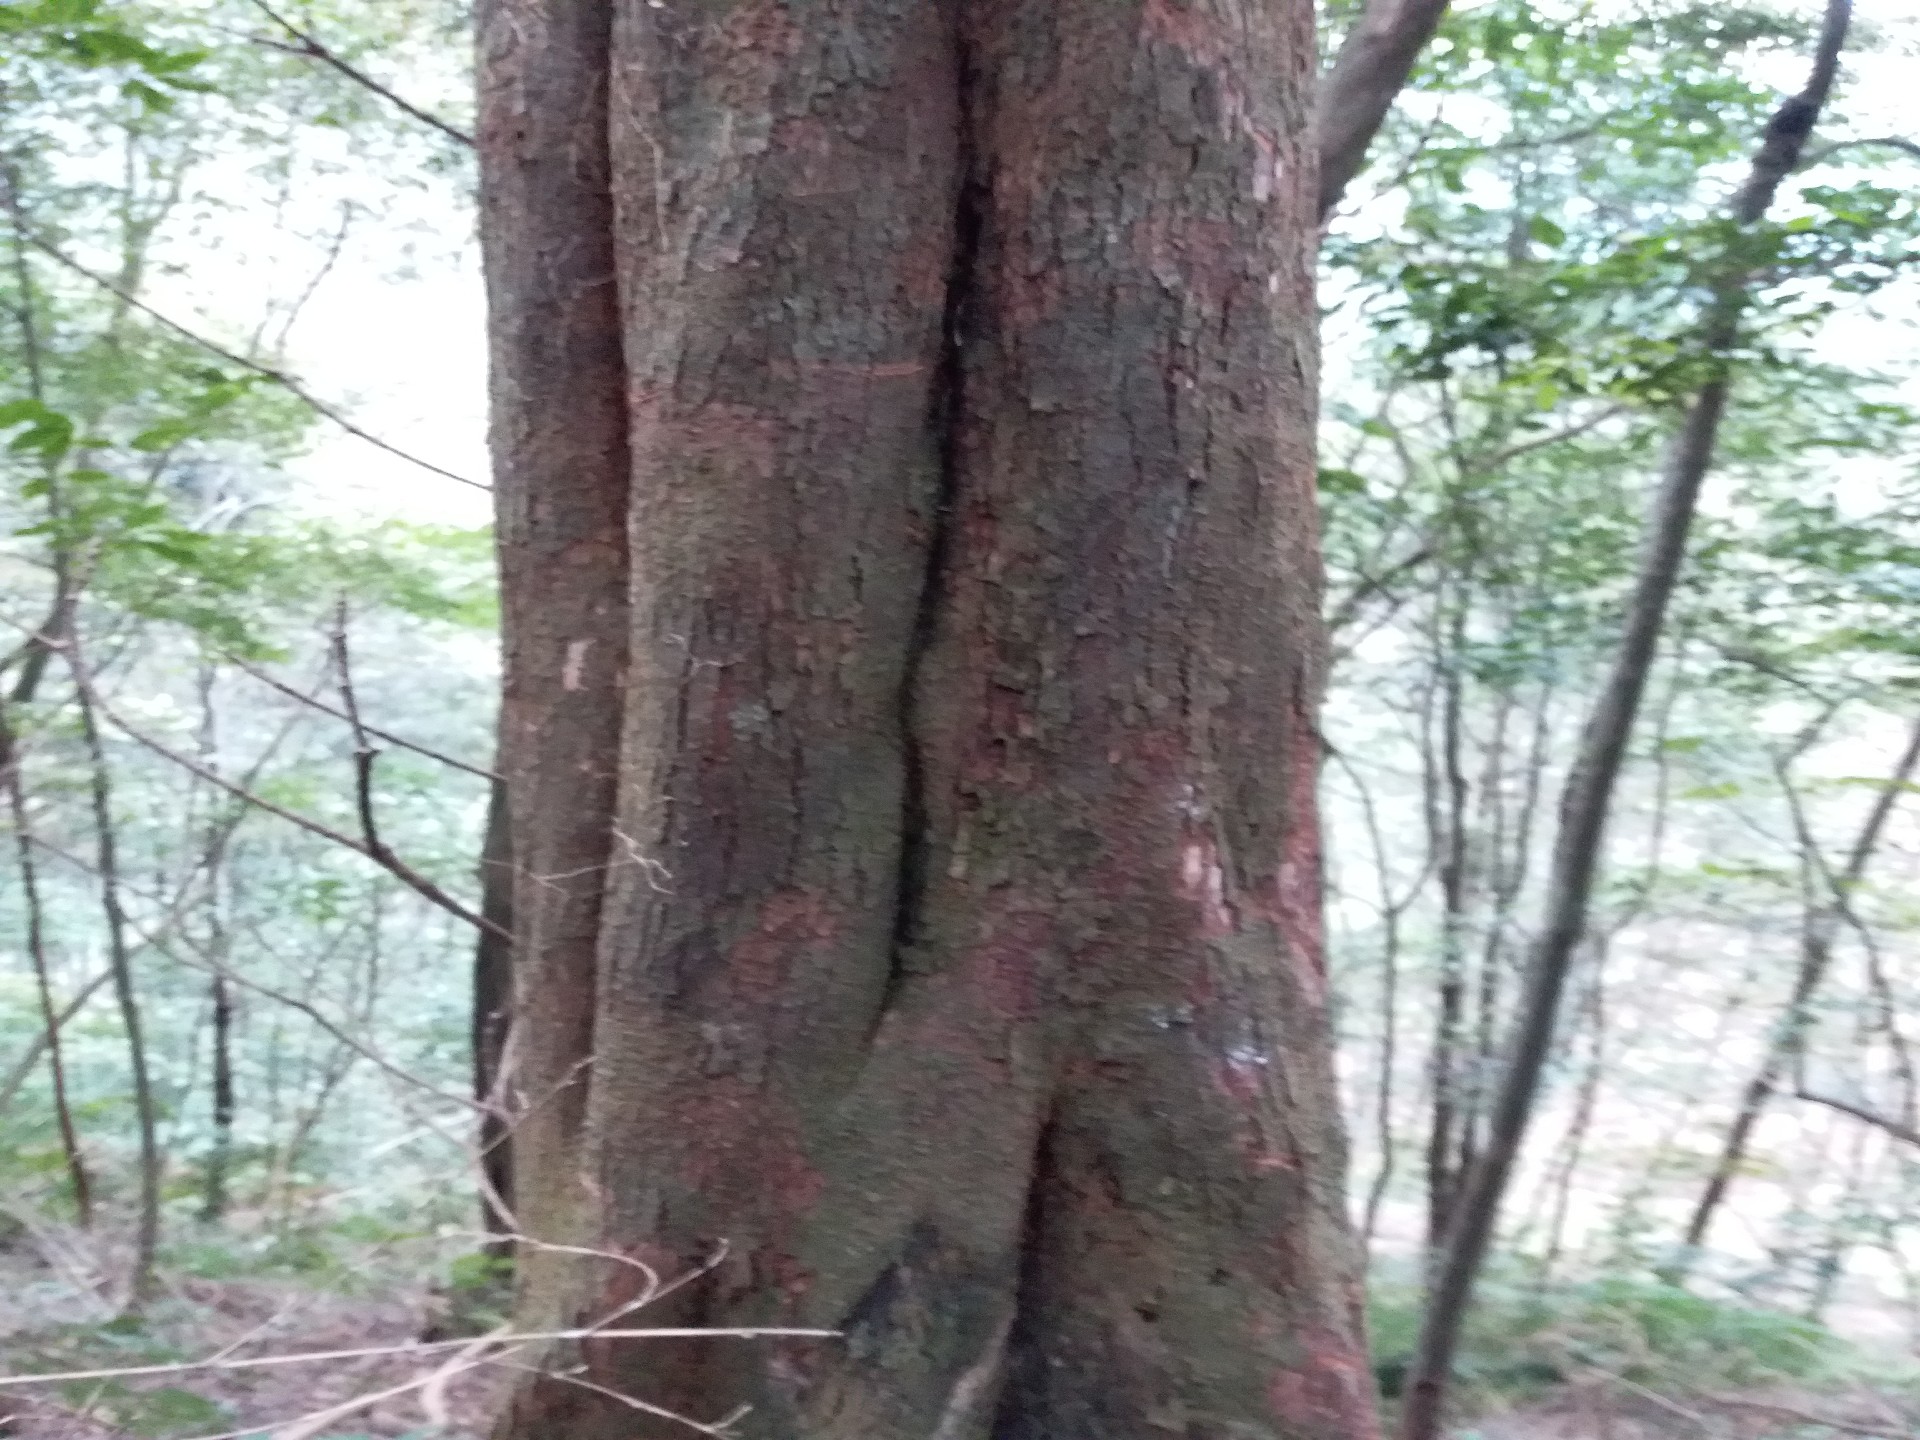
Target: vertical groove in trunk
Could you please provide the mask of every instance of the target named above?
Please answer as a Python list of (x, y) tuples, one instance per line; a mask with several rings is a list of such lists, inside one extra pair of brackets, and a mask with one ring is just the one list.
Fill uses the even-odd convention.
[(934, 720), (923, 695), (925, 666), (935, 641), (949, 578), (954, 542), (954, 513), (960, 491), (963, 460), (961, 441), (966, 405), (964, 343), (974, 307), (984, 205), (973, 134), (973, 76), (964, 26), (955, 26), (953, 63), (956, 79), (956, 174), (953, 240), (941, 321), (941, 348), (930, 396), (930, 422), (938, 452), (938, 486), (933, 498), (924, 574), (902, 674), (899, 718), (903, 763), (899, 877), (888, 986), (878, 1013), (884, 1017), (896, 1001), (907, 974), (907, 954), (916, 942), (929, 880), (927, 761), (922, 735)]
[(483, 1226), (494, 1238), (489, 1252), (502, 1259), (512, 1257), (515, 1221), (511, 1114), (507, 1104), (507, 1050), (513, 1001), (512, 941), (514, 876), (507, 781), (498, 777), (491, 782), (480, 866), (481, 916), (492, 928), (480, 930), (475, 950), (472, 1003), (472, 1079), (474, 1099), (482, 1107), (477, 1133), (480, 1203)]

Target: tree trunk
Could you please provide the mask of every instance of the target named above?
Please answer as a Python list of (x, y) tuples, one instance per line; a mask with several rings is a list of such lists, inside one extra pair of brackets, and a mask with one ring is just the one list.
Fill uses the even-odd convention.
[(211, 1114), (214, 1132), (213, 1143), (205, 1168), (201, 1219), (217, 1223), (228, 1209), (228, 1182), (232, 1156), (236, 1101), (232, 1060), (232, 1024), (235, 1013), (226, 977), (217, 973), (211, 981), (212, 1051)]
[(1834, 946), (1844, 925), (1851, 894), (1859, 887), (1879, 845), (1884, 828), (1920, 765), (1920, 719), (1914, 720), (1890, 778), (1875, 797), (1837, 877), (1829, 871), (1804, 823), (1798, 827), (1802, 852), (1831, 896), (1812, 908), (1803, 921), (1799, 959), (1788, 1003), (1768, 1036), (1761, 1063), (1745, 1087), (1719, 1157), (1688, 1220), (1679, 1254), (1663, 1274), (1672, 1283), (1679, 1283), (1702, 1250), (1716, 1214), (1744, 1163), (1754, 1130), (1800, 1050), (1815, 1019), (1813, 1003), (1829, 969)]
[[(627, 665), (627, 421), (608, 161), (608, 53), (612, 0), (496, 0), (479, 8), (482, 104), (487, 113), (481, 224), (491, 312), (492, 418), (502, 602), (504, 687), (497, 768), (507, 782), (514, 874), (514, 1021), (519, 1062), (509, 1093), (516, 1167), (515, 1203), (550, 1244), (593, 1240), (582, 1211), (591, 1203), (579, 1154), (591, 1066), (601, 899), (615, 854), (611, 812), (620, 760), (622, 695)], [(570, 1315), (578, 1260), (565, 1252), (534, 1249), (516, 1264), (522, 1317), (547, 1328)]]
[[(1712, 292), (1700, 339), (1712, 368), (1687, 405), (1653, 500), (1620, 644), (1591, 712), (1563, 792), (1540, 933), (1530, 951), (1503, 1075), (1492, 1104), (1485, 1149), (1464, 1181), (1452, 1213), (1450, 1231), (1431, 1286), (1400, 1420), (1400, 1440), (1433, 1440), (1440, 1430), (1454, 1355), (1474, 1288), (1529, 1121), (1558, 1021), (1560, 1000), (1576, 949), (1584, 936), (1615, 787), (1683, 562), (1698, 497), (1712, 461), (1730, 390), (1731, 358), (1751, 286), (1749, 275), (1722, 278)], [(1851, 0), (1829, 0), (1809, 84), (1776, 111), (1731, 210), (1736, 224), (1750, 225), (1765, 216), (1780, 183), (1793, 171), (1830, 92), (1851, 14)]]
[(1437, 872), (1442, 902), (1439, 967), (1435, 1011), (1435, 1033), (1431, 1066), (1433, 1097), (1427, 1160), (1428, 1201), (1426, 1251), (1430, 1259), (1439, 1253), (1465, 1171), (1456, 1150), (1463, 1151), (1469, 1083), (1464, 1032), (1466, 978), (1463, 964), (1468, 900), (1466, 813), (1470, 794), (1462, 758), (1465, 646), (1465, 597), (1456, 594), (1448, 604), (1443, 581), (1442, 609), (1450, 612), (1443, 629), (1436, 616), (1435, 664), (1442, 696), (1439, 752), (1432, 760), (1434, 783), (1429, 811), (1429, 843), (1438, 860)]
[[(25, 911), (25, 946), (31, 962), (43, 1026), (42, 1035), (49, 1068), (56, 1125), (72, 1191), (78, 1221), (83, 1230), (93, 1223), (92, 1187), (72, 1114), (61, 1034), (62, 1026), (72, 1011), (64, 1014), (55, 1005), (47, 950), (45, 916), (39, 888), (33, 838), (12, 724), (5, 702), (0, 702), (0, 784), (5, 786), (9, 816), (14, 832), (22, 901)], [(7, 1087), (0, 1087), (0, 1110), (12, 1096), (11, 1076)]]
[(152, 1084), (142, 1017), (121, 898), (117, 833), (106, 752), (98, 726), (92, 680), (84, 665), (77, 633), (66, 638), (66, 657), (75, 681), (81, 731), (89, 761), (91, 806), (94, 824), (101, 900), (106, 927), (113, 987), (127, 1042), (132, 1093), (138, 1136), (139, 1196), (134, 1251), (128, 1285), (128, 1313), (139, 1313), (154, 1295), (161, 1216), (161, 1185), (163, 1162), (157, 1135), (157, 1103)]
[[(587, 1342), (574, 1372), (527, 1384), (499, 1434), (596, 1440), (684, 1433), (617, 1396), (706, 1422), (751, 1404), (745, 1435), (838, 1437), (1357, 1436), (1372, 1431), (1325, 1018), (1314, 794), (1320, 648), (1314, 494), (1312, 11), (1300, 0), (987, 0), (967, 6), (855, 0), (592, 4), (494, 0), (483, 7), (481, 148), (494, 320), (520, 1019), (527, 1028), (519, 1215), (540, 1241), (598, 1246), (605, 1265), (548, 1255), (524, 1287), (522, 1320), (601, 1317), (644, 1292), (642, 1264), (670, 1278), (726, 1254), (641, 1318), (663, 1325), (830, 1327), (839, 1340)], [(538, 1089), (575, 1071), (562, 1117)]]

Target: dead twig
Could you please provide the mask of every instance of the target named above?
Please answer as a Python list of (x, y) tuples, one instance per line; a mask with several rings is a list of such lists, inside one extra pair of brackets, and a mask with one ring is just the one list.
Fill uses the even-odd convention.
[(1872, 1437), (1882, 1440), (1913, 1440), (1914, 1431), (1912, 1427), (1897, 1429), (1821, 1415), (1774, 1402), (1755, 1400), (1738, 1396), (1701, 1393), (1699, 1398), (1713, 1404), (1732, 1409), (1744, 1409), (1777, 1416), (1797, 1423), (1817, 1426), (1849, 1434)]
[(1801, 1087), (1795, 1090), (1795, 1098), (1829, 1108), (1857, 1119), (1909, 1145), (1920, 1147), (1920, 1132), (1888, 1116), (1837, 1097), (1820, 1094)]
[(90, 680), (75, 673), (80, 685), (92, 695), (103, 717), (134, 742), (242, 801), (285, 820), (310, 833), (361, 854), (433, 904), (478, 929), (504, 935), (500, 927), (470, 909), (402, 861), (383, 845), (378, 853), (367, 844), (306, 815), (280, 805), (224, 777), (131, 726), (98, 696)]
[(291, 44), (258, 37), (256, 43), (321, 63), (375, 94), (414, 119), (434, 129), (462, 146), (471, 149), (475, 145), (472, 137), (434, 114), (408, 101), (351, 64), (321, 42), (311, 33), (297, 26), (261, 0), (251, 0), (256, 7), (291, 38)]
[(370, 432), (336, 408), (316, 397), (289, 373), (244, 356), (209, 339), (137, 298), (114, 282), (78, 262), (19, 220), (17, 230), (23, 242), (68, 270), (104, 290), (204, 350), (287, 391), (313, 411), (349, 435), (431, 473), (478, 490), (491, 491), (491, 486), (431, 463)]
[[(449, 755), (370, 724), (364, 724), (366, 734), (385, 742), (479, 778), (491, 781), (502, 778), (496, 772)], [(310, 694), (304, 692), (255, 665), (228, 654), (224, 660), (239, 670), (278, 692), (328, 716), (342, 720), (349, 718), (343, 711)]]

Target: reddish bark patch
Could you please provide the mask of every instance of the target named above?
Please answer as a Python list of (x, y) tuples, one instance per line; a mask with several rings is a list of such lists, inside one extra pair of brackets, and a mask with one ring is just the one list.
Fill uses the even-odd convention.
[(1315, 1327), (1306, 1330), (1301, 1339), (1306, 1354), (1301, 1364), (1278, 1372), (1270, 1383), (1268, 1395), (1274, 1414), (1287, 1428), (1310, 1434), (1339, 1435), (1344, 1440), (1362, 1440), (1378, 1432), (1371, 1399), (1371, 1380), (1362, 1353), (1349, 1337), (1338, 1331)]
[(1147, 268), (1163, 285), (1182, 294), (1187, 305), (1211, 316), (1220, 315), (1235, 292), (1249, 282), (1246, 258), (1241, 249), (1239, 232), (1226, 223), (1188, 217), (1155, 216), (1135, 227), (1132, 237)]
[(962, 964), (985, 1013), (1006, 1024), (1027, 1024), (1037, 1016), (1039, 1007), (1038, 982), (1041, 960), (1052, 941), (1054, 926), (1050, 918), (1036, 909), (1022, 909), (996, 916), (984, 940), (970, 951)]
[(777, 1000), (786, 993), (795, 952), (835, 939), (842, 925), (821, 896), (811, 891), (794, 889), (773, 894), (760, 906), (758, 926), (735, 943), (726, 959), (729, 990), (733, 999), (755, 1009)]
[(689, 468), (722, 462), (728, 471), (765, 479), (773, 475), (777, 444), (785, 429), (782, 419), (754, 407), (714, 402), (692, 407), (679, 406), (667, 387), (634, 383), (629, 390), (632, 446), (637, 462), (673, 455)]
[(705, 1144), (687, 1154), (680, 1179), (688, 1191), (725, 1207), (729, 1214), (753, 1219), (738, 1226), (739, 1235), (708, 1237), (715, 1242), (758, 1234), (762, 1240), (750, 1253), (757, 1267), (765, 1268), (775, 1256), (789, 1254), (793, 1238), (826, 1189), (826, 1181), (809, 1156), (794, 1115), (764, 1084), (738, 1076), (709, 1077), (702, 1085), (687, 1088), (676, 1101), (675, 1122), (706, 1138)]
[(1308, 715), (1297, 709), (1291, 738), (1286, 815), (1287, 828), (1274, 881), (1274, 919), (1286, 948), (1287, 960), (1307, 995), (1317, 1004), (1325, 1005), (1327, 990), (1322, 901), (1322, 855), (1317, 801), (1319, 770), (1317, 734)]
[(725, 52), (756, 52), (771, 58), (786, 59), (798, 52), (802, 37), (801, 30), (789, 14), (785, 0), (750, 0), (735, 5), (719, 24), (705, 21), (714, 48)]

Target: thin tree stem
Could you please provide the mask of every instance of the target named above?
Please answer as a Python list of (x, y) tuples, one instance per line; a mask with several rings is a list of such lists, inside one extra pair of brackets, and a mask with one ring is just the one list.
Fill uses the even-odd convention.
[[(1658, 488), (1621, 642), (1587, 725), (1572, 772), (1563, 791), (1543, 925), (1532, 949), (1505, 1068), (1489, 1121), (1487, 1140), (1458, 1201), (1431, 1289), (1401, 1416), (1402, 1440), (1433, 1440), (1439, 1433), (1462, 1326), (1542, 1081), (1573, 956), (1583, 937), (1614, 791), (1684, 557), (1700, 490), (1712, 463), (1730, 384), (1728, 359), (1748, 296), (1748, 277), (1730, 275), (1718, 288), (1701, 336), (1714, 370), (1692, 398)], [(1752, 223), (1765, 213), (1780, 183), (1796, 164), (1832, 86), (1851, 16), (1851, 0), (1829, 0), (1809, 82), (1775, 112), (1732, 209), (1738, 223)]]

